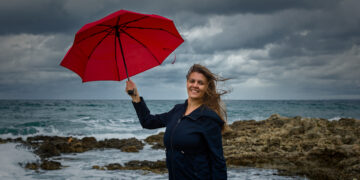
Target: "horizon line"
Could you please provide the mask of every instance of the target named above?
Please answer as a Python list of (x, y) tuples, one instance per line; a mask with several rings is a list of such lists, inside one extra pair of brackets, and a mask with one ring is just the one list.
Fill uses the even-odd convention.
[[(105, 99), (89, 98), (88, 99), (82, 98), (32, 98), (34, 99), (28, 98), (4, 98), (0, 98), (0, 101), (5, 100), (127, 100), (131, 101), (131, 99), (111, 99), (103, 98)], [(263, 101), (270, 100), (301, 100), (299, 101), (308, 100), (360, 100), (360, 98), (358, 99), (351, 98), (353, 99), (347, 98), (318, 98), (320, 99), (313, 98), (295, 99), (280, 98), (278, 99), (265, 99), (267, 98), (262, 99), (258, 98), (259, 99), (221, 99), (224, 101), (239, 101), (244, 100), (242, 101), (252, 100), (256, 101), (257, 100), (265, 100)], [(145, 99), (148, 100), (159, 100), (159, 101), (163, 100), (165, 101), (172, 100), (176, 101), (177, 100), (185, 100), (188, 98), (183, 98), (185, 99)]]

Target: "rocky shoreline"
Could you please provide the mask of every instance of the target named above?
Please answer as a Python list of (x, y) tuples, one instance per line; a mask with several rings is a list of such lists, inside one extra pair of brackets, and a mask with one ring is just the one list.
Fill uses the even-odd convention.
[(285, 175), (305, 175), (311, 179), (352, 179), (360, 177), (360, 120), (350, 119), (341, 119), (337, 121), (330, 121), (325, 119), (296, 117), (292, 118), (282, 117), (278, 115), (273, 115), (265, 121), (240, 121), (234, 122), (231, 126), (234, 131), (225, 135), (223, 143), (225, 156), (229, 165), (238, 165), (277, 169)]
[[(223, 134), (223, 141), (224, 153), (228, 167), (235, 166), (245, 166), (263, 168), (277, 169), (283, 175), (296, 175), (305, 176), (311, 179), (360, 179), (360, 120), (343, 118), (336, 121), (331, 121), (319, 118), (285, 117), (274, 114), (265, 120), (259, 121), (251, 120), (241, 121), (237, 121), (230, 125), (233, 131)], [(53, 170), (64, 168), (60, 163), (49, 159), (49, 158), (60, 155), (63, 153), (80, 153), (91, 150), (99, 149), (114, 148), (124, 152), (138, 152), (143, 149), (145, 143), (150, 144), (155, 149), (165, 149), (162, 141), (163, 133), (147, 137), (143, 142), (135, 138), (123, 139), (106, 139), (102, 141), (98, 141), (93, 137), (85, 137), (81, 139), (70, 137), (44, 136), (36, 136), (27, 138), (25, 141), (20, 138), (14, 139), (0, 139), (0, 143), (14, 142), (20, 143), (33, 149), (33, 152), (39, 156), (42, 161), (29, 163), (22, 165), (24, 168), (36, 170), (40, 169), (47, 170)], [(167, 173), (166, 166), (164, 159), (157, 161), (131, 161), (127, 162), (123, 165), (116, 163), (103, 166), (93, 165), (93, 169), (102, 170), (141, 170), (150, 171), (156, 173)]]

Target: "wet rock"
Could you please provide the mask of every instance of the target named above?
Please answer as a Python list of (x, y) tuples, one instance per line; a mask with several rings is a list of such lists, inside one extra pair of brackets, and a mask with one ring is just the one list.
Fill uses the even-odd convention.
[(135, 138), (123, 139), (106, 139), (102, 141), (97, 142), (94, 137), (85, 137), (81, 139), (70, 137), (46, 136), (36, 136), (27, 138), (27, 141), (23, 143), (31, 147), (36, 150), (34, 152), (42, 158), (48, 158), (54, 156), (58, 156), (62, 153), (80, 153), (94, 149), (98, 149), (113, 148), (119, 149), (124, 152), (138, 152), (143, 149), (144, 144), (139, 140)]
[(104, 148), (111, 148), (120, 149), (121, 151), (128, 152), (138, 152), (143, 149), (144, 143), (143, 143), (139, 140), (135, 138), (130, 138), (126, 139), (106, 139), (103, 141), (99, 142), (99, 147)]
[(163, 142), (164, 132), (161, 132), (156, 135), (152, 135), (146, 138), (144, 141), (151, 145), (152, 145), (153, 150), (154, 149), (165, 149), (164, 143)]
[(124, 164), (125, 169), (134, 170), (145, 170), (150, 171), (156, 173), (165, 173), (167, 172), (166, 163), (165, 161), (159, 161), (161, 160), (155, 161), (150, 161), (144, 160), (146, 161), (141, 161), (133, 160), (135, 161), (130, 161)]
[(104, 170), (106, 169), (103, 167), (97, 166), (99, 165), (95, 165), (91, 167), (93, 168), (91, 169)]
[(123, 170), (123, 166), (122, 166), (118, 163), (113, 163), (105, 166), (107, 170)]
[[(63, 149), (61, 149), (61, 146), (63, 144), (67, 144), (68, 137), (49, 136), (35, 136), (33, 137), (28, 137), (25, 144), (29, 145), (30, 146), (35, 149), (39, 149), (42, 146), (53, 146), (60, 152), (67, 151)], [(59, 147), (60, 149), (58, 149)]]
[(42, 168), (40, 169), (47, 170), (56, 170), (61, 169), (61, 163), (54, 161), (50, 161), (46, 160), (42, 162), (40, 166)]
[(157, 160), (159, 161), (146, 161), (148, 160), (142, 161), (134, 160), (132, 161), (126, 162), (122, 167), (122, 165), (118, 163), (114, 163), (106, 165), (102, 167), (95, 165), (94, 164), (93, 169), (103, 170), (107, 169), (108, 170), (140, 170), (149, 171), (155, 173), (161, 174), (163, 173), (167, 173), (166, 161)]
[(26, 169), (37, 170), (39, 169), (40, 165), (37, 163), (31, 162), (33, 163), (27, 163), (25, 166)]
[(61, 168), (61, 164), (57, 162), (53, 161), (49, 161), (48, 158), (61, 155), (61, 153), (81, 153), (90, 150), (100, 148), (100, 149), (109, 148), (114, 148), (119, 149), (124, 152), (139, 152), (139, 150), (143, 149), (144, 144), (139, 140), (135, 138), (123, 139), (111, 139), (97, 142), (94, 137), (85, 137), (81, 139), (70, 137), (46, 136), (36, 136), (32, 137), (28, 137), (26, 141), (22, 144), (29, 146), (34, 149), (34, 153), (38, 155), (41, 159), (42, 164), (32, 163), (28, 163), (26, 168), (35, 170), (39, 168), (46, 170), (53, 170)]
[(139, 148), (138, 148), (135, 146), (125, 146), (120, 149), (122, 152), (139, 152)]
[(41, 145), (40, 146), (40, 147), (34, 152), (42, 158), (46, 158), (54, 156), (59, 156), (60, 154), (60, 152), (53, 143), (45, 143)]
[(21, 137), (20, 137), (13, 139), (9, 138), (5, 139), (0, 138), (0, 144), (9, 143), (24, 143), (24, 142)]
[(98, 145), (97, 140), (93, 137), (83, 137), (85, 138), (81, 138), (83, 139), (81, 140), (84, 147), (86, 147), (86, 149), (93, 149), (97, 147)]

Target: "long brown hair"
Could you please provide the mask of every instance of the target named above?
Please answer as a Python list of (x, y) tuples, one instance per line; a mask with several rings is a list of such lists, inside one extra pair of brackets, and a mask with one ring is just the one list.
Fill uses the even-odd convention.
[(229, 130), (231, 130), (229, 126), (227, 124), (227, 115), (225, 105), (222, 101), (221, 98), (222, 95), (229, 93), (229, 91), (227, 90), (217, 89), (216, 87), (218, 82), (222, 82), (230, 79), (224, 78), (217, 75), (213, 73), (207, 68), (206, 67), (199, 64), (194, 64), (189, 70), (186, 76), (187, 80), (188, 80), (191, 73), (195, 72), (203, 74), (206, 78), (208, 83), (208, 87), (204, 95), (203, 100), (203, 104), (205, 105), (217, 113), (221, 119), (224, 123), (222, 127), (222, 131), (223, 133)]

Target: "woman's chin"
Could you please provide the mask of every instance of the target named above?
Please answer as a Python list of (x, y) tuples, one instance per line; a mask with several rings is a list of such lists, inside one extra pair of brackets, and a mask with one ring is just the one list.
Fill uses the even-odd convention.
[(198, 100), (202, 98), (202, 97), (195, 95), (189, 95), (189, 98), (194, 100)]

